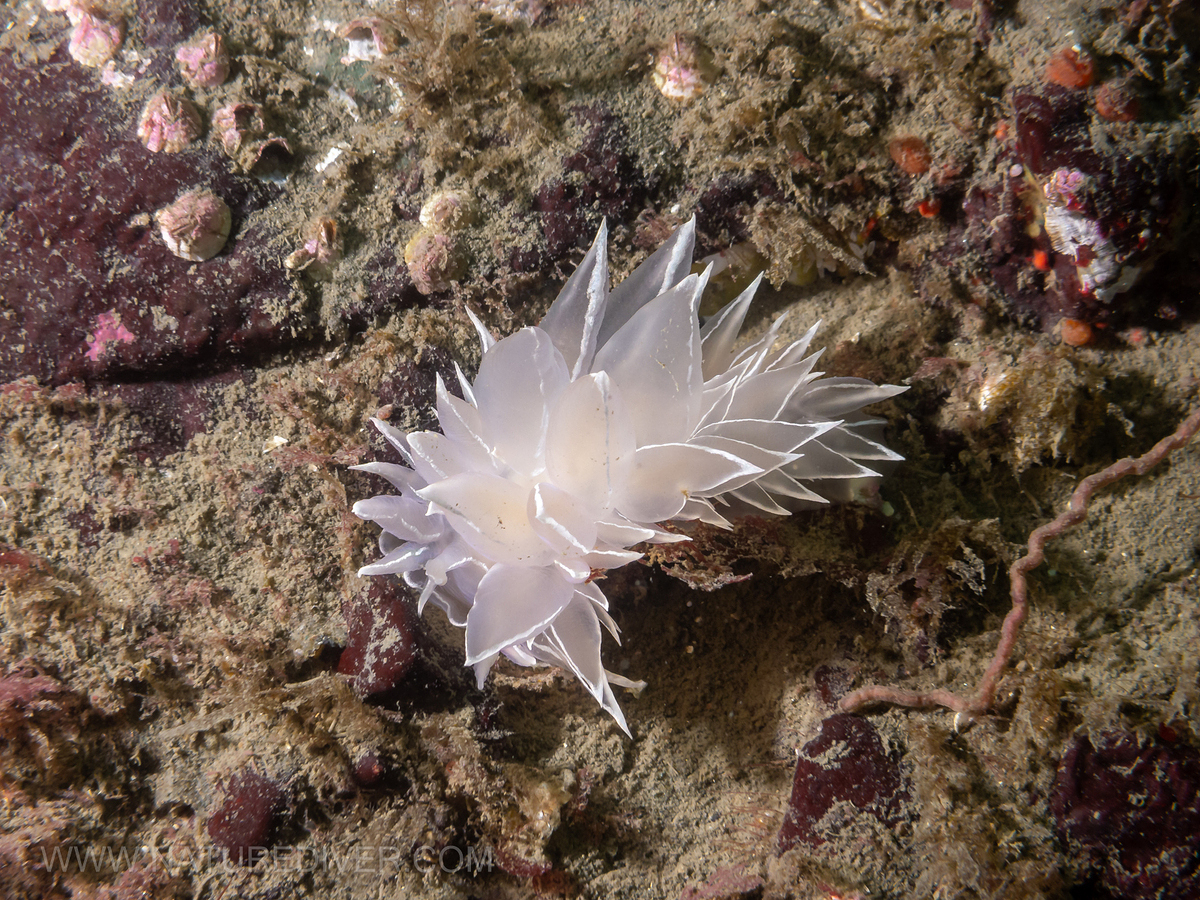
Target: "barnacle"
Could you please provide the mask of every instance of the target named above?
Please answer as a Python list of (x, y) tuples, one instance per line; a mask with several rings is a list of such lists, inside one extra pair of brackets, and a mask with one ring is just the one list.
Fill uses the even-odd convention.
[(155, 215), (164, 242), (174, 255), (190, 261), (206, 261), (219, 253), (223, 248), (231, 231), (232, 221), (230, 209), (222, 199), (208, 189), (196, 189), (184, 193), (172, 204), (158, 211)]
[(154, 94), (143, 110), (138, 123), (138, 137), (151, 152), (179, 153), (200, 134), (202, 127), (200, 115), (194, 104), (187, 98), (164, 89)]
[(215, 88), (223, 84), (228, 77), (230, 68), (230, 59), (221, 35), (211, 30), (196, 37), (176, 50), (176, 59), (183, 80), (192, 88)]
[(711, 51), (696, 37), (677, 32), (667, 45), (660, 49), (655, 56), (651, 74), (654, 84), (665, 97), (672, 100), (687, 102), (695, 99), (703, 93), (707, 85), (713, 81), (718, 73)]
[(67, 52), (78, 62), (88, 67), (101, 68), (113, 58), (123, 43), (126, 27), (124, 17), (85, 2), (67, 4), (65, 11), (73, 26)]
[(880, 422), (858, 413), (862, 406), (893, 396), (904, 389), (846, 377), (821, 379), (809, 347), (817, 326), (780, 350), (774, 347), (785, 316), (741, 351), (734, 346), (759, 280), (701, 327), (697, 310), (712, 267), (701, 275), (689, 274), (694, 245), (694, 220), (682, 226), (624, 281), (609, 292), (605, 227), (538, 327), (527, 327), (498, 342), (473, 315), (485, 353), (473, 384), (458, 370), (462, 399), (437, 380), (437, 413), (443, 432), (401, 432), (378, 419), (374, 423), (409, 466), (375, 461), (355, 468), (382, 476), (400, 492), (356, 502), (354, 513), (381, 526), (381, 559), (360, 569), (362, 575), (399, 574), (420, 593), (418, 612), (431, 601), (465, 631), (466, 659), (481, 685), (500, 654), (520, 665), (550, 664), (571, 670), (628, 734), (611, 685), (631, 683), (604, 670), (601, 660), (601, 626), (618, 636), (605, 598), (592, 576), (642, 558), (635, 545), (688, 540), (657, 523), (695, 520), (730, 529), (729, 517), (747, 513), (786, 515), (790, 508), (849, 498), (880, 477), (872, 466), (901, 458), (874, 439)]

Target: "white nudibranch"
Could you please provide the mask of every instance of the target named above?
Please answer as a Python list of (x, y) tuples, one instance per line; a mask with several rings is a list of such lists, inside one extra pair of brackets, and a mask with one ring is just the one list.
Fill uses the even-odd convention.
[(774, 349), (786, 313), (761, 337), (739, 350), (734, 346), (758, 281), (701, 327), (697, 311), (709, 273), (691, 275), (695, 225), (691, 220), (622, 282), (609, 292), (605, 226), (538, 327), (526, 327), (498, 342), (473, 314), (484, 352), (473, 384), (458, 370), (461, 400), (438, 379), (435, 402), (442, 432), (403, 433), (378, 419), (373, 423), (409, 465), (373, 462), (354, 468), (384, 477), (400, 493), (358, 501), (353, 513), (380, 526), (382, 559), (361, 568), (360, 575), (398, 574), (419, 593), (418, 613), (431, 601), (465, 631), (466, 659), (481, 686), (500, 654), (521, 666), (552, 665), (571, 670), (628, 735), (612, 686), (634, 684), (603, 669), (600, 626), (619, 637), (605, 597), (592, 577), (643, 557), (636, 545), (689, 540), (658, 526), (665, 521), (699, 521), (730, 529), (729, 515), (787, 515), (790, 509), (849, 498), (879, 481), (876, 465), (901, 459), (875, 439), (882, 421), (861, 415), (860, 408), (905, 390), (851, 377), (822, 378), (809, 347), (817, 326), (782, 349)]

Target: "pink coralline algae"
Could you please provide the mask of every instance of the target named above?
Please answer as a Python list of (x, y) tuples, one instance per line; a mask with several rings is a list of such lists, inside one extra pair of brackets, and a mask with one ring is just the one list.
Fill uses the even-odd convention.
[(549, 179), (538, 189), (534, 208), (541, 217), (545, 243), (545, 254), (514, 254), (510, 261), (516, 271), (530, 271), (565, 255), (590, 237), (601, 219), (626, 220), (642, 206), (648, 192), (646, 177), (630, 147), (627, 129), (617, 116), (603, 107), (576, 107), (572, 111), (575, 127), (586, 130), (579, 143), (579, 149), (562, 159), (563, 176)]
[(1139, 266), (1122, 266), (1115, 244), (1095, 215), (1092, 199), (1092, 179), (1080, 170), (1060, 167), (1053, 172), (1043, 188), (1046, 204), (1043, 216), (1043, 227), (1055, 252), (1066, 257), (1074, 263), (1081, 291), (1107, 303), (1133, 285), (1141, 271)]
[(87, 358), (94, 362), (98, 362), (105, 354), (111, 343), (126, 343), (135, 341), (135, 336), (122, 323), (119, 315), (114, 310), (97, 316), (93, 338), (88, 343)]

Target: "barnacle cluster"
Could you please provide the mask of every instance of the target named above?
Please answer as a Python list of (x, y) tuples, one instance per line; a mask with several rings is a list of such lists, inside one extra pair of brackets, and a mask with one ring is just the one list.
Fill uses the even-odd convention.
[(466, 192), (447, 190), (435, 193), (423, 206), (419, 215), (421, 227), (405, 245), (403, 256), (414, 285), (423, 295), (446, 290), (464, 274), (467, 262), (462, 246), (460, 232), (475, 221), (475, 207)]
[(784, 317), (740, 352), (734, 347), (758, 280), (701, 328), (697, 311), (710, 272), (690, 275), (694, 239), (693, 219), (610, 293), (604, 228), (538, 327), (527, 327), (498, 342), (474, 316), (484, 354), (474, 383), (459, 372), (461, 399), (437, 381), (437, 412), (443, 433), (400, 431), (377, 419), (374, 423), (409, 465), (373, 462), (356, 468), (386, 478), (400, 493), (356, 502), (353, 512), (380, 525), (382, 558), (360, 569), (362, 575), (400, 574), (420, 595), (418, 610), (431, 601), (466, 632), (466, 658), (481, 685), (501, 654), (519, 665), (556, 665), (571, 670), (624, 729), (628, 730), (610, 685), (630, 682), (605, 671), (600, 656), (601, 626), (618, 635), (594, 576), (641, 558), (637, 544), (687, 540), (658, 523), (693, 520), (729, 528), (731, 518), (744, 513), (786, 515), (790, 508), (852, 497), (880, 477), (874, 466), (900, 459), (875, 439), (880, 422), (858, 412), (863, 406), (895, 395), (904, 389), (846, 377), (821, 379), (809, 347), (817, 326), (779, 350), (775, 346)]

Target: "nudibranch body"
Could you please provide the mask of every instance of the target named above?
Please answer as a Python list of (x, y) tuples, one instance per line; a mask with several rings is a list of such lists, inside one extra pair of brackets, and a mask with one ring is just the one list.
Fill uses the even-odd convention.
[(399, 493), (356, 502), (354, 513), (381, 526), (381, 559), (360, 569), (361, 575), (400, 575), (419, 593), (418, 610), (432, 602), (465, 631), (466, 664), (473, 666), (480, 686), (501, 654), (519, 665), (555, 665), (571, 670), (628, 734), (611, 685), (631, 683), (605, 670), (601, 661), (601, 629), (618, 634), (594, 575), (641, 558), (637, 544), (687, 540), (659, 526), (668, 521), (700, 521), (729, 529), (735, 514), (786, 515), (792, 508), (847, 498), (878, 480), (877, 466), (900, 459), (875, 438), (880, 422), (860, 414), (861, 407), (893, 396), (905, 389), (850, 377), (822, 378), (809, 347), (817, 326), (776, 350), (783, 315), (759, 338), (740, 350), (735, 344), (758, 281), (701, 327), (697, 309), (709, 274), (691, 274), (695, 222), (688, 222), (614, 290), (609, 291), (605, 227), (538, 327), (526, 327), (498, 342), (472, 314), (484, 351), (474, 382), (458, 370), (461, 399), (437, 381), (437, 414), (443, 432), (404, 433), (377, 419), (375, 424), (408, 465), (377, 462), (355, 467), (386, 478)]

